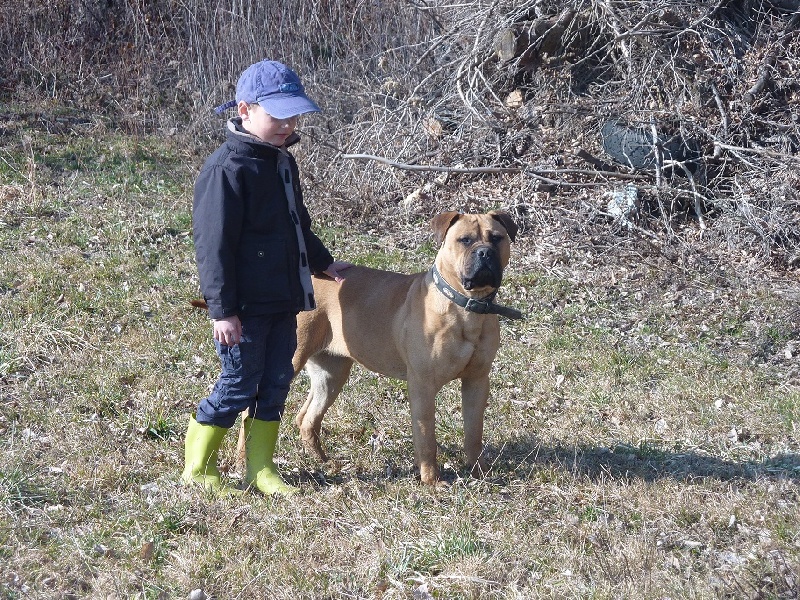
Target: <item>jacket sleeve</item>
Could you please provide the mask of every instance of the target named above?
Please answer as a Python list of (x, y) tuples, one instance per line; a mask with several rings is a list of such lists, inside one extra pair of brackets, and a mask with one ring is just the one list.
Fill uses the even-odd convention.
[(321, 273), (331, 265), (334, 261), (333, 257), (320, 239), (311, 231), (310, 227), (303, 227), (303, 231), (307, 250), (309, 258), (309, 266), (312, 273), (317, 274)]
[(225, 318), (237, 314), (239, 305), (237, 294), (236, 253), (241, 233), (244, 210), (241, 187), (234, 172), (219, 165), (206, 165), (199, 175), (194, 188), (193, 217), (193, 229), (196, 259), (199, 275), (201, 291), (208, 306), (209, 316), (213, 319)]
[(296, 163), (293, 159), (292, 161), (292, 167), (294, 171), (293, 177), (296, 202), (309, 261), (310, 270), (315, 274), (321, 273), (330, 266), (334, 259), (329, 251), (320, 239), (312, 230), (312, 221), (307, 209), (303, 201), (302, 191), (299, 184), (299, 174)]

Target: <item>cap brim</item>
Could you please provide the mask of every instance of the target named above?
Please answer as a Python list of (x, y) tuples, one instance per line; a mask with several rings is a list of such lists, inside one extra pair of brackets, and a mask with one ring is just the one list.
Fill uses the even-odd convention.
[(258, 103), (267, 113), (276, 118), (281, 119), (289, 118), (312, 112), (321, 112), (321, 108), (305, 96), (293, 95), (286, 95), (271, 95), (270, 97), (260, 100)]

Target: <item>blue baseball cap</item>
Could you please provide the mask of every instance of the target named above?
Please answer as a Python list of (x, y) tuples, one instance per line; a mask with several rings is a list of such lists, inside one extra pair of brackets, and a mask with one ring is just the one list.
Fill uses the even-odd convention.
[(321, 112), (320, 107), (307, 97), (299, 77), (294, 71), (280, 62), (265, 60), (249, 66), (241, 75), (236, 85), (236, 100), (228, 102), (214, 109), (218, 114), (237, 105), (241, 101), (252, 103), (257, 103), (270, 115), (279, 119), (284, 119), (312, 112)]

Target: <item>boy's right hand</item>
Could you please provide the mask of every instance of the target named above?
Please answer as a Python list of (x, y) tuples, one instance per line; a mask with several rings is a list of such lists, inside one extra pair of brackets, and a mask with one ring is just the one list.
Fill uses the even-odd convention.
[(335, 261), (331, 263), (323, 273), (333, 279), (338, 283), (342, 283), (344, 280), (344, 275), (341, 274), (341, 272), (353, 266), (353, 264), (348, 262), (342, 261)]
[(213, 331), (214, 339), (224, 346), (234, 346), (240, 343), (242, 335), (242, 327), (241, 322), (238, 316), (234, 315), (226, 318), (213, 320)]

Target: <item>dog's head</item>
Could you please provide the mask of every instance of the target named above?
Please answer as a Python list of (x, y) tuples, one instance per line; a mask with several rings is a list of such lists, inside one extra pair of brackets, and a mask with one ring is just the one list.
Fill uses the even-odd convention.
[(464, 214), (456, 212), (444, 212), (433, 218), (431, 224), (436, 242), (440, 247), (436, 262), (437, 268), (451, 285), (460, 284), (469, 296), (478, 296), (487, 295), (501, 286), (503, 271), (507, 265), (510, 257), (510, 243), (515, 239), (518, 228), (510, 214), (500, 211), (492, 211), (485, 214)]

